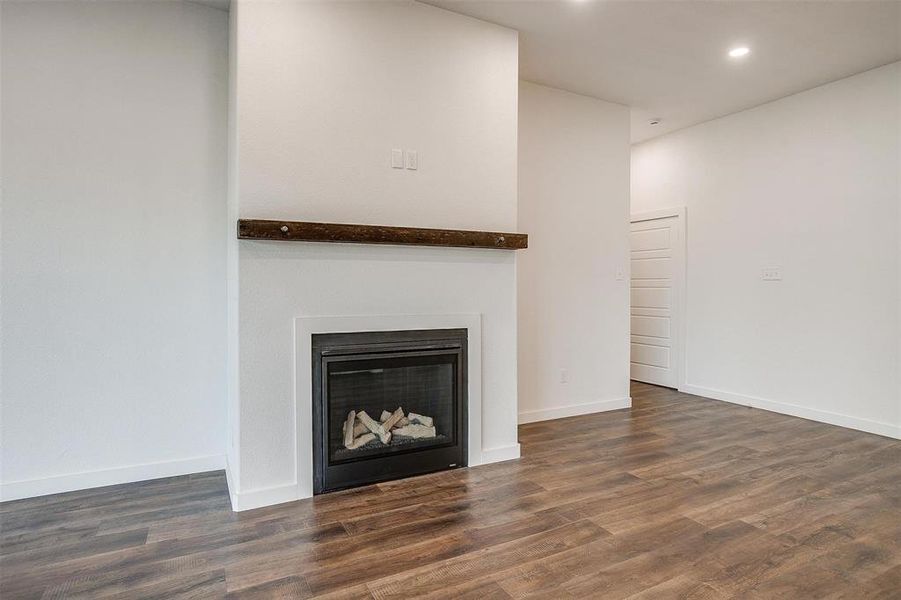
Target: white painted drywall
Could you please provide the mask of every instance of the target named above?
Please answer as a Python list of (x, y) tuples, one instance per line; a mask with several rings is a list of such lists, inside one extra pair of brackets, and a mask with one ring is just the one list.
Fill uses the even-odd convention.
[[(240, 156), (240, 215), (245, 217), (420, 226), (509, 229), (516, 224), (516, 79), (517, 32), (414, 2), (281, 2), (239, 2), (238, 72)], [(416, 172), (389, 168), (391, 148), (418, 149), (420, 166)]]
[[(235, 142), (237, 146), (237, 200), (240, 217), (505, 230), (516, 228), (517, 32), (413, 2), (268, 3), (240, 2), (237, 22), (237, 103)], [(483, 449), (518, 453), (516, 423), (516, 318), (515, 253), (499, 251), (276, 243), (239, 242), (239, 329), (240, 475), (231, 486), (259, 504), (292, 497), (295, 474), (295, 411), (293, 325), (295, 317), (474, 313), (482, 315)], [(418, 171), (390, 169), (391, 148), (417, 149), (420, 161)]]
[[(632, 211), (639, 212), (670, 206), (687, 206), (687, 391), (889, 435), (899, 436), (901, 399), (899, 395), (899, 121), (901, 110), (901, 63), (896, 63), (634, 146), (632, 164)], [(782, 266), (783, 282), (761, 281), (762, 267)]]
[(4, 177), (2, 235), (2, 478), (4, 499), (222, 467), (225, 447), (225, 228), (227, 16), (223, 11), (183, 2), (2, 2), (2, 169)]
[[(227, 347), (226, 387), (227, 393), (226, 474), (230, 493), (236, 490), (240, 475), (240, 413), (238, 312), (239, 282), (239, 244), (236, 234), (236, 225), (238, 218), (238, 173), (237, 112), (238, 108), (237, 71), (238, 46), (237, 31), (237, 21), (241, 5), (235, 1), (230, 7), (228, 21), (228, 114), (227, 137), (228, 141), (227, 206), (227, 221), (224, 233), (226, 239)], [(237, 503), (233, 496), (233, 506)]]
[[(521, 82), (519, 102), (519, 227), (530, 234), (530, 248), (518, 255), (519, 418), (522, 423), (629, 406), (629, 111), (627, 107), (527, 82)], [(561, 382), (561, 370), (566, 370), (566, 383)], [(623, 273), (623, 280), (615, 279), (618, 269)]]

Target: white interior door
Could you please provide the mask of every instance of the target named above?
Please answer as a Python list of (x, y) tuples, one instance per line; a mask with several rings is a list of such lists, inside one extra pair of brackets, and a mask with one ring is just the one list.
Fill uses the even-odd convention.
[(676, 343), (677, 329), (675, 324), (678, 292), (680, 255), (679, 250), (681, 225), (677, 216), (639, 220), (634, 215), (631, 230), (631, 379), (669, 387), (678, 387), (677, 364), (676, 355), (678, 348)]

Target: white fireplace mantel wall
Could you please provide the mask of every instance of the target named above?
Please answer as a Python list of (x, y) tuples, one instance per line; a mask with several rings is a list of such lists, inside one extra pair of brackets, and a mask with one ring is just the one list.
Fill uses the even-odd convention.
[[(509, 231), (517, 230), (517, 32), (414, 2), (243, 2), (232, 2), (231, 29), (230, 209), (233, 218), (266, 218)], [(230, 386), (228, 472), (233, 505), (238, 511), (306, 496), (298, 428), (306, 425), (294, 419), (298, 389), (311, 385), (296, 373), (295, 323), (316, 317), (466, 315), (479, 320), (481, 381), (481, 436), (474, 440), (485, 462), (517, 457), (516, 302), (516, 257), (513, 251), (238, 241), (229, 229)], [(417, 171), (390, 169), (392, 148), (418, 150), (420, 163)]]

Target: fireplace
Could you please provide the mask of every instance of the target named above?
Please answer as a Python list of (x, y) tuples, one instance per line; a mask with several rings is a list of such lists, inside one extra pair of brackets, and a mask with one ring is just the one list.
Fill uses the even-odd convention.
[(313, 493), (317, 494), (367, 484), (467, 465), (467, 329), (433, 329), (423, 330), (312, 334)]

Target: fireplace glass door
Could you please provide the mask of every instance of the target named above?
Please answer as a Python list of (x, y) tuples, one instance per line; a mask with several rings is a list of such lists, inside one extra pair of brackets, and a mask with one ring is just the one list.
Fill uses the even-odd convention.
[(315, 335), (314, 340), (314, 487), (317, 493), (421, 473), (465, 465), (465, 367), (466, 345), (465, 330), (421, 331)]

